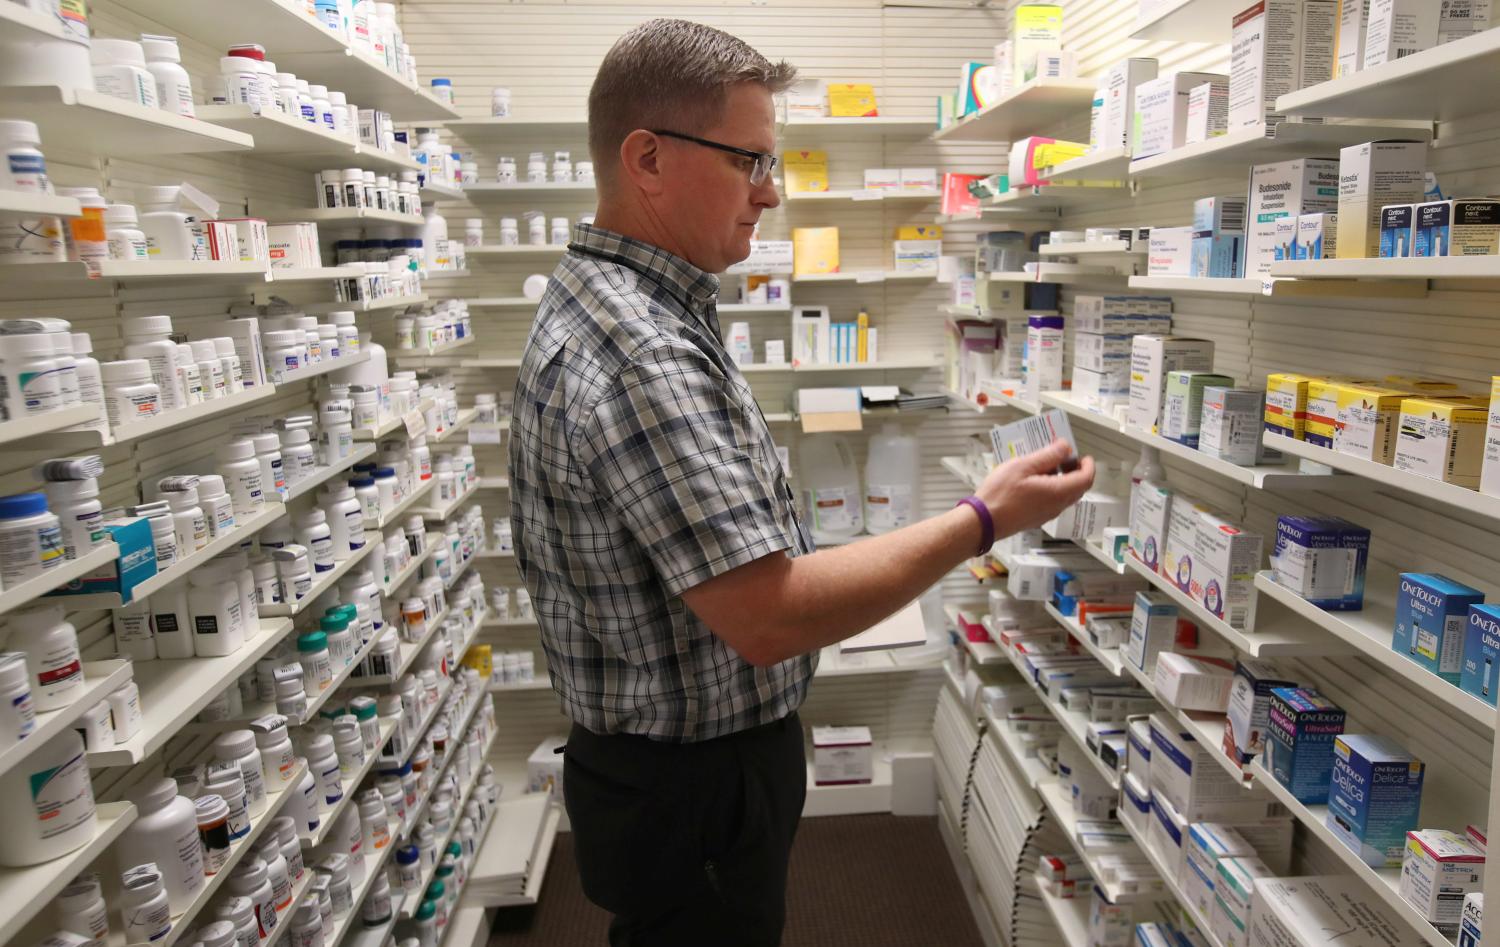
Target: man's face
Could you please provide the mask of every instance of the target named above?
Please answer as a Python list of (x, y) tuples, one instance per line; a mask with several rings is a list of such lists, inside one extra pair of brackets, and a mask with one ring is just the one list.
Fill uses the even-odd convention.
[[(759, 186), (750, 184), (751, 159), (682, 140), (663, 138), (661, 147), (671, 153), (669, 164), (678, 179), (668, 182), (660, 199), (662, 213), (693, 265), (716, 274), (749, 256), (751, 236), (762, 212), (781, 203), (770, 174)], [(759, 84), (743, 83), (729, 88), (721, 122), (694, 135), (700, 138), (756, 152), (770, 153), (776, 151), (774, 109), (771, 93)]]

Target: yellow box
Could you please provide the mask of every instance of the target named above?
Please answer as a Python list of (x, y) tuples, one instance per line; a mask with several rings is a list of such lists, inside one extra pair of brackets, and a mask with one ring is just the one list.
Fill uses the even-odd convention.
[(804, 193), (825, 192), (829, 189), (827, 153), (823, 151), (787, 151), (782, 154), (785, 176), (785, 188), (788, 193)]
[(1266, 432), (1303, 440), (1307, 417), (1308, 385), (1314, 376), (1291, 373), (1272, 373), (1267, 376), (1264, 422)]
[(794, 228), (792, 232), (794, 259), (794, 276), (835, 273), (840, 272), (839, 231), (837, 227), (821, 227), (817, 228)]
[(1349, 383), (1376, 384), (1372, 379), (1355, 379), (1344, 376), (1310, 377), (1307, 384), (1307, 396), (1304, 440), (1317, 446), (1333, 449), (1337, 422), (1337, 391), (1340, 384)]
[(1015, 85), (1019, 86), (1025, 82), (1027, 68), (1034, 65), (1038, 54), (1060, 50), (1062, 46), (1063, 7), (1059, 4), (1025, 4), (1016, 8), (1010, 38), (1012, 46), (1012, 61), (1011, 66)]
[(1451, 382), (1423, 378), (1415, 376), (1407, 376), (1395, 374), (1385, 376), (1382, 383), (1390, 387), (1411, 391), (1422, 394), (1437, 394), (1444, 395), (1460, 393), (1460, 386)]
[(1472, 489), (1478, 489), (1483, 460), (1489, 400), (1475, 397), (1447, 398), (1415, 398), (1407, 398), (1402, 404), (1393, 465), (1396, 469)]
[(898, 228), (896, 239), (901, 240), (941, 240), (943, 231), (941, 225), (909, 225)]
[(1341, 383), (1336, 386), (1337, 416), (1334, 438), (1334, 450), (1340, 453), (1388, 465), (1392, 462), (1402, 403), (1415, 395), (1411, 392), (1363, 383)]
[(493, 670), (492, 647), (487, 644), (475, 644), (467, 649), (462, 662), (464, 666), (474, 669), (480, 676), (482, 680), (487, 681), (491, 678)]
[(868, 84), (830, 83), (828, 89), (829, 108), (831, 117), (875, 117), (879, 115), (873, 86)]

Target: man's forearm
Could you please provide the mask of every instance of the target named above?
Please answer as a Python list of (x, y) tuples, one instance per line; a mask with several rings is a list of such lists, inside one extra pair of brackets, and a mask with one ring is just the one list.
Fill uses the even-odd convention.
[(872, 627), (917, 597), (976, 551), (982, 533), (977, 515), (964, 506), (893, 532), (791, 559), (769, 595), (761, 631), (777, 660), (809, 652), (837, 642)]

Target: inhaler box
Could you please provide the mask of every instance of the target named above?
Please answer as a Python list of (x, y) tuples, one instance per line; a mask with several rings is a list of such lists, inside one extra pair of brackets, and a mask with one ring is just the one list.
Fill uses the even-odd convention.
[(1135, 558), (1153, 572), (1159, 572), (1162, 552), (1165, 548), (1174, 492), (1164, 483), (1144, 480), (1133, 489), (1130, 517), (1130, 549)]
[(1267, 714), (1265, 759), (1264, 767), (1304, 805), (1322, 805), (1328, 802), (1330, 776), (1332, 771), (1334, 739), (1344, 731), (1346, 713), (1314, 690), (1295, 687), (1272, 687)]
[(1257, 462), (1261, 448), (1261, 429), (1265, 406), (1265, 393), (1259, 390), (1212, 385), (1203, 389), (1198, 449), (1205, 455), (1240, 466), (1252, 466)]
[(1260, 0), (1232, 16), (1228, 125), (1231, 130), (1281, 122), (1286, 116), (1274, 111), (1277, 97), (1331, 78), (1333, 63), (1333, 42), (1338, 13), (1336, 0)]
[(1460, 684), (1466, 622), (1470, 606), (1484, 604), (1485, 593), (1437, 574), (1400, 573), (1392, 649), (1403, 654), (1454, 685)]
[(1437, 45), (1441, 5), (1430, 0), (1371, 0), (1362, 68), (1368, 68), (1397, 60)]
[(1215, 343), (1205, 340), (1148, 334), (1135, 336), (1132, 345), (1130, 391), (1127, 423), (1134, 428), (1155, 432), (1160, 421), (1167, 374), (1173, 370), (1211, 371)]
[(1262, 553), (1262, 539), (1259, 535), (1245, 531), (1223, 515), (1203, 505), (1180, 502), (1173, 504), (1166, 548), (1161, 573), (1210, 613), (1237, 629), (1253, 628), (1256, 597), (1253, 581)]
[(1402, 204), (1386, 205), (1380, 209), (1378, 245), (1379, 256), (1383, 258), (1402, 258), (1411, 257), (1415, 226), (1415, 204)]
[(1473, 489), (1479, 488), (1488, 410), (1488, 401), (1472, 398), (1407, 398), (1402, 402), (1393, 465), (1395, 469)]
[(1383, 227), (1382, 210), (1391, 205), (1412, 204), (1422, 200), (1425, 184), (1426, 143), (1406, 141), (1375, 141), (1341, 148), (1338, 166), (1338, 191), (1337, 210), (1342, 231), (1336, 252), (1339, 259), (1369, 258), (1380, 254), (1380, 233)]
[(1237, 278), (1240, 274), (1240, 255), (1243, 249), (1246, 203), (1244, 197), (1220, 196), (1197, 199), (1194, 203), (1192, 256), (1190, 274), (1194, 277)]
[(1343, 734), (1335, 739), (1326, 825), (1334, 835), (1372, 868), (1400, 867), (1407, 833), (1417, 828), (1425, 765), (1393, 741), (1380, 736)]
[(1270, 562), (1277, 582), (1318, 607), (1327, 610), (1359, 610), (1362, 606), (1370, 531), (1341, 518), (1294, 515), (1285, 515), (1278, 518), (1276, 539)]
[(1266, 739), (1266, 730), (1272, 690), (1278, 687), (1297, 687), (1296, 682), (1287, 679), (1272, 662), (1243, 656), (1237, 660), (1231, 685), (1222, 748), (1227, 756), (1243, 765), (1264, 750)]
[[(1367, 881), (1345, 874), (1331, 876), (1269, 877), (1256, 880), (1248, 942), (1256, 947), (1324, 947), (1331, 943), (1354, 947), (1420, 947), (1427, 942), (1386, 904), (1384, 892), (1378, 896)], [(1331, 932), (1338, 932), (1336, 940), (1331, 939)]]
[(1482, 887), (1485, 869), (1485, 849), (1468, 836), (1442, 829), (1423, 829), (1407, 833), (1399, 891), (1402, 898), (1419, 911), (1424, 919), (1450, 936), (1459, 931), (1466, 897), (1471, 893), (1479, 893)]
[(1268, 275), (1274, 258), (1277, 221), (1289, 217), (1295, 218), (1303, 214), (1338, 210), (1339, 163), (1328, 159), (1306, 158), (1253, 167), (1251, 172), (1244, 274), (1252, 278)]
[(1295, 248), (1295, 260), (1322, 260), (1335, 258), (1337, 250), (1337, 213), (1314, 213), (1301, 215), (1297, 219), (1297, 240)]
[(1188, 103), (1192, 89), (1204, 83), (1211, 83), (1227, 88), (1229, 78), (1221, 74), (1193, 72), (1177, 72), (1139, 83), (1136, 89), (1132, 134), (1132, 156), (1137, 159), (1167, 152), (1186, 144)]

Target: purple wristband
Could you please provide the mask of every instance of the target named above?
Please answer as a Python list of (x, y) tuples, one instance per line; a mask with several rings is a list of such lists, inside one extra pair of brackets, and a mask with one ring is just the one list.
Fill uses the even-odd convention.
[(955, 506), (968, 506), (975, 511), (980, 521), (982, 533), (980, 546), (976, 555), (983, 556), (987, 554), (995, 542), (995, 532), (993, 520), (986, 504), (975, 495), (971, 495), (960, 500)]

